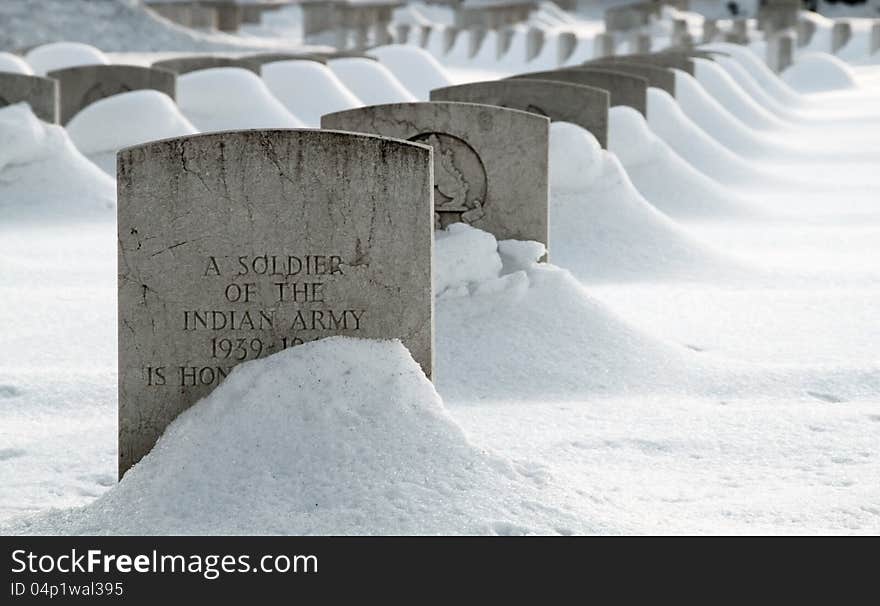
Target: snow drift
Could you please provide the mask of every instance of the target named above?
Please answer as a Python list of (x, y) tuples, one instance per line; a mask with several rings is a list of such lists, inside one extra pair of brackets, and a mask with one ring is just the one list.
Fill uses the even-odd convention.
[(364, 105), (363, 101), (354, 95), (326, 65), (313, 61), (294, 60), (269, 63), (262, 66), (262, 77), (272, 94), (293, 114), (310, 127), (319, 128), (320, 118), (325, 114), (359, 107)]
[(428, 52), (420, 48), (409, 45), (389, 45), (371, 49), (370, 54), (378, 58), (381, 64), (390, 70), (401, 84), (416, 97), (423, 101), (428, 101), (430, 91), (436, 88), (441, 88), (454, 84), (441, 64)]
[(153, 450), (124, 476), (119, 485), (82, 509), (55, 512), (13, 523), (4, 533), (53, 534), (502, 534), (585, 532), (583, 524), (545, 502), (545, 492), (508, 462), (474, 447), (450, 418), (434, 388), (400, 342), (365, 341), (336, 337), (292, 348), (269, 357), (239, 365), (215, 391), (179, 416), (166, 430)]
[(44, 123), (37, 118), (26, 104), (16, 104), (0, 109), (0, 216), (5, 222), (15, 218), (27, 219), (31, 218), (44, 222), (51, 222), (57, 219), (70, 220), (84, 217), (115, 208), (115, 186), (112, 180), (84, 157), (71, 142), (65, 130), (61, 127)]
[(418, 100), (411, 92), (407, 90), (387, 67), (373, 60), (359, 57), (333, 59), (328, 62), (329, 67), (345, 86), (367, 105), (413, 102)]
[(202, 132), (244, 129), (275, 128), (300, 128), (305, 125), (287, 110), (271, 93), (262, 79), (249, 70), (231, 67), (193, 71), (177, 78), (177, 105), (188, 120)]
[(25, 59), (31, 67), (36, 75), (45, 76), (48, 72), (60, 69), (85, 65), (110, 64), (109, 59), (97, 48), (86, 44), (69, 42), (56, 42), (36, 47), (26, 54)]
[(67, 125), (67, 131), (79, 150), (112, 176), (116, 175), (116, 152), (120, 149), (149, 141), (194, 134), (199, 132), (180, 112), (173, 100), (163, 93), (152, 90), (137, 90), (101, 99), (80, 111)]

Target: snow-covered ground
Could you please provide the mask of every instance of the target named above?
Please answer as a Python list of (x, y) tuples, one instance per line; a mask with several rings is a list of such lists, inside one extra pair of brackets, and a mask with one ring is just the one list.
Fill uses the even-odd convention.
[[(116, 257), (114, 152), (124, 145), (203, 130), (316, 124), (322, 113), (369, 103), (425, 99), (431, 87), (528, 70), (523, 30), (500, 61), (489, 48), (471, 58), (460, 48), (391, 46), (374, 53), (380, 60), (284, 61), (264, 66), (262, 77), (234, 68), (207, 70), (180, 77), (177, 102), (152, 91), (127, 92), (87, 107), (65, 128), (40, 123), (23, 104), (0, 109), (0, 423), (0, 533), (489, 533), (877, 533), (880, 529), (880, 151), (880, 72), (866, 56), (833, 58), (812, 48), (780, 79), (749, 48), (720, 45), (730, 56), (699, 64), (694, 77), (678, 72), (678, 97), (651, 88), (647, 118), (622, 106), (611, 110), (609, 150), (574, 124), (551, 125), (551, 239), (546, 264), (536, 243), (503, 241), (461, 224), (437, 233), (435, 252), (437, 378), (433, 386), (399, 343), (328, 339), (239, 366), (222, 386), (175, 421), (151, 453), (116, 486)], [(138, 36), (143, 10), (123, 3), (108, 12), (124, 25), (95, 32), (65, 8), (63, 19), (33, 25), (14, 0), (0, 6), (15, 28), (0, 29), (0, 50), (63, 39), (99, 46), (105, 60), (147, 62), (170, 51), (275, 47), (299, 23), (293, 10), (237, 35), (190, 32), (151, 18)], [(547, 32), (576, 31), (583, 61), (602, 22), (575, 18), (546, 5), (532, 20)], [(32, 49), (33, 71), (94, 52), (80, 46), (72, 53)], [(445, 9), (411, 4), (398, 18), (442, 22)], [(0, 57), (0, 69), (27, 70), (20, 59)], [(651, 26), (659, 39), (669, 31), (668, 18)], [(38, 0), (49, 9), (66, 3)]]

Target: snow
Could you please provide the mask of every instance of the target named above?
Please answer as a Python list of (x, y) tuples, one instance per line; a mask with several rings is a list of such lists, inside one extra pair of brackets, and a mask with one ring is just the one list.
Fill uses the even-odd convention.
[[(104, 98), (88, 106), (75, 115), (66, 126), (71, 139), (82, 153), (88, 156), (110, 175), (116, 175), (116, 152), (120, 149), (153, 140), (182, 136), (199, 132), (181, 113), (174, 101), (164, 94), (153, 90), (137, 90)], [(134, 121), (131, 116), (138, 116)]]
[(147, 457), (129, 471), (116, 489), (82, 509), (29, 521), (12, 528), (12, 532), (99, 534), (422, 534), (508, 534), (578, 532), (586, 528), (570, 514), (541, 504), (540, 484), (509, 462), (471, 444), (444, 407), (437, 392), (400, 342), (369, 342), (339, 337), (286, 350), (259, 362), (239, 365), (218, 389), (177, 418)]
[(262, 77), (272, 94), (293, 114), (310, 127), (319, 127), (321, 115), (363, 106), (363, 102), (343, 84), (341, 80), (325, 65), (312, 61), (295, 60), (277, 62), (266, 64), (262, 67)]
[(229, 67), (200, 70), (177, 77), (177, 105), (183, 114), (195, 128), (202, 132), (257, 128), (299, 128), (305, 125), (287, 110), (278, 99), (274, 97), (262, 79), (249, 70)]
[(5, 52), (0, 52), (0, 72), (17, 73), (17, 74), (32, 75), (33, 71), (29, 64), (21, 58), (11, 53)]
[(370, 50), (370, 54), (376, 57), (382, 65), (389, 69), (399, 82), (419, 100), (428, 102), (430, 90), (455, 84), (440, 63), (426, 51), (420, 48), (407, 45), (398, 45), (379, 46)]
[(108, 64), (110, 62), (104, 53), (97, 48), (86, 44), (67, 42), (58, 42), (39, 46), (31, 50), (25, 55), (25, 59), (36, 75), (45, 76), (48, 72), (61, 69), (85, 65)]
[(387, 67), (371, 59), (355, 57), (330, 60), (328, 66), (344, 85), (366, 105), (374, 105), (388, 103), (394, 103), (413, 102), (418, 100), (411, 92), (407, 90)]
[(806, 53), (798, 56), (796, 62), (785, 71), (782, 76), (784, 81), (794, 89), (801, 93), (819, 92), (842, 89), (850, 89), (856, 87), (856, 77), (852, 69), (841, 60), (831, 55), (820, 53)]
[[(697, 65), (696, 78), (680, 72), (678, 98), (650, 88), (647, 118), (626, 107), (611, 109), (608, 150), (572, 123), (550, 125), (550, 243), (506, 241), (460, 223), (435, 233), (436, 377), (432, 386), (400, 343), (337, 338), (311, 343), (238, 367), (226, 382), (174, 422), (151, 453), (116, 485), (116, 264), (115, 185), (111, 173), (114, 150), (139, 141), (201, 130), (298, 120), (316, 127), (322, 114), (409, 92), (420, 99), (438, 82), (502, 76), (525, 67), (523, 26), (509, 55), (496, 61), (493, 42), (475, 57), (441, 56), (438, 28), (428, 51), (394, 45), (375, 51), (379, 61), (281, 62), (265, 65), (262, 77), (228, 68), (182, 76), (178, 104), (150, 90), (108, 97), (83, 111), (67, 128), (41, 123), (23, 103), (0, 109), (0, 317), (5, 332), (0, 371), (0, 533), (537, 534), (607, 533), (876, 534), (880, 529), (880, 324), (880, 209), (876, 206), (880, 78), (852, 43), (834, 60), (806, 48), (782, 79), (771, 72), (753, 48), (713, 43), (730, 56)], [(97, 45), (113, 60), (150, 63), (160, 52), (280, 47), (298, 39), (299, 8), (282, 11), (238, 36), (185, 30), (148, 16), (132, 2), (33, 1), (56, 19), (26, 21), (20, 0), (0, 4), (0, 18), (11, 18), (15, 31), (0, 31), (4, 49), (66, 39)], [(601, 21), (543, 6), (529, 25), (543, 28), (551, 42), (562, 28), (579, 34), (577, 54), (587, 57)], [(453, 22), (447, 7), (411, 5), (397, 12), (415, 21)], [(664, 9), (665, 18), (652, 24), (658, 47), (675, 16), (700, 24), (693, 15)]]
[[(0, 109), (0, 222), (14, 227), (18, 221), (41, 220), (48, 218), (59, 218), (73, 220), (90, 217), (104, 209), (115, 208), (115, 186), (114, 181), (86, 159), (76, 148), (63, 128), (45, 123), (36, 118), (27, 104), (19, 103)], [(22, 251), (31, 250), (25, 246)]]

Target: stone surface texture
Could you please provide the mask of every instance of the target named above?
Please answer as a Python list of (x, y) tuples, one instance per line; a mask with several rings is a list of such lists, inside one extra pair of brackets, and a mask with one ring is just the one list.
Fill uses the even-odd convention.
[(36, 116), (45, 122), (58, 123), (59, 119), (59, 93), (58, 82), (53, 79), (14, 73), (0, 72), (0, 108), (20, 102), (27, 102)]
[(594, 135), (603, 148), (607, 148), (608, 128), (609, 92), (597, 88), (561, 82), (512, 79), (471, 83), (441, 88), (431, 91), (431, 101), (454, 101), (494, 105), (531, 112), (548, 117), (552, 121), (570, 122), (588, 130)]
[(495, 235), (499, 239), (535, 240), (548, 245), (548, 196), (549, 119), (535, 114), (496, 106), (463, 103), (436, 102), (394, 104), (371, 106), (325, 115), (321, 122), (322, 128), (369, 133), (430, 144), (434, 150), (434, 198), (435, 226), (444, 227), (455, 222), (464, 222)]
[(49, 72), (48, 77), (59, 80), (60, 106), (60, 122), (65, 125), (81, 110), (93, 103), (109, 96), (137, 90), (152, 89), (163, 93), (174, 99), (176, 95), (176, 74), (167, 70), (131, 65), (90, 65), (67, 68)]

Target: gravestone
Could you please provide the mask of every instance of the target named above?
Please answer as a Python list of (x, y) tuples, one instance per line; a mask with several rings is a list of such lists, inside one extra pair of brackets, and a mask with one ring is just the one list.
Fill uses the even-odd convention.
[(176, 74), (166, 70), (130, 65), (87, 65), (62, 69), (50, 72), (48, 76), (59, 81), (60, 107), (60, 119), (62, 124), (67, 124), (80, 110), (97, 101), (110, 96), (136, 90), (152, 89), (163, 93), (174, 99), (176, 92)]
[(594, 46), (593, 51), (593, 56), (598, 58), (599, 57), (613, 56), (616, 52), (614, 36), (610, 33), (599, 33), (595, 35), (593, 42)]
[(835, 21), (832, 27), (831, 34), (831, 53), (835, 54), (848, 43), (852, 35), (852, 29), (850, 23), (846, 21)]
[(237, 59), (239, 66), (261, 75), (262, 66), (268, 63), (293, 60), (301, 60), (314, 61), (326, 64), (327, 58), (313, 54), (285, 53), (261, 53), (259, 54), (244, 56)]
[(799, 18), (796, 28), (797, 34), (797, 46), (802, 47), (806, 46), (811, 42), (816, 30), (816, 24), (812, 20), (805, 18)]
[(578, 125), (592, 133), (603, 148), (607, 148), (609, 96), (607, 91), (587, 86), (560, 82), (520, 79), (511, 79), (471, 83), (435, 89), (430, 92), (430, 101), (453, 101), (493, 105), (531, 112), (548, 117), (552, 121), (565, 121)]
[(781, 73), (793, 63), (796, 34), (791, 30), (783, 30), (773, 33), (768, 37), (766, 49), (767, 55), (766, 60), (768, 67), (776, 73)]
[(432, 154), (429, 146), (392, 139), (342, 132), (292, 129), (213, 133), (152, 142), (118, 152), (119, 420), (119, 468), (120, 476), (150, 450), (167, 425), (181, 412), (209, 393), (237, 364), (306, 342), (334, 335), (401, 340), (430, 378), (433, 366), (432, 221)]
[(429, 144), (434, 149), (434, 219), (436, 228), (446, 228), (450, 223), (463, 222), (493, 234), (498, 239), (534, 240), (548, 245), (548, 181), (549, 119), (531, 113), (488, 105), (448, 102), (390, 104), (364, 107), (325, 115), (320, 122), (322, 128), (375, 134)]
[(526, 61), (530, 61), (539, 55), (545, 43), (546, 36), (544, 30), (536, 27), (532, 27), (527, 31), (526, 38)]
[(872, 55), (876, 53), (880, 48), (880, 20), (875, 19), (872, 24), (870, 31), (869, 38), (869, 54)]
[(702, 43), (711, 43), (715, 39), (719, 32), (717, 20), (708, 18), (704, 20), (702, 32)]
[(487, 35), (488, 31), (485, 27), (472, 27), (467, 29), (468, 37), (468, 58), (472, 58), (477, 55)]
[(578, 45), (578, 39), (576, 34), (572, 32), (563, 32), (558, 35), (557, 42), (557, 64), (562, 65), (573, 55)]
[(622, 60), (613, 57), (593, 60), (580, 66), (575, 66), (565, 69), (577, 69), (593, 67), (606, 67), (611, 70), (630, 74), (644, 78), (648, 81), (649, 86), (664, 90), (674, 97), (675, 93), (675, 75), (673, 71), (664, 67)]
[(211, 55), (192, 55), (161, 60), (151, 63), (153, 68), (165, 70), (180, 75), (200, 70), (222, 67), (243, 67), (240, 61), (234, 58)]
[(650, 53), (652, 49), (652, 38), (650, 34), (636, 30), (632, 32), (628, 35), (628, 48), (629, 52), (635, 54)]
[(216, 28), (221, 31), (230, 32), (234, 32), (238, 30), (242, 22), (242, 10), (235, 0), (198, 0), (198, 5), (212, 9), (216, 12)]
[(0, 108), (20, 102), (25, 102), (29, 104), (34, 114), (43, 121), (55, 124), (59, 122), (59, 95), (58, 82), (53, 79), (29, 75), (5, 72), (0, 72)]
[(584, 85), (601, 89), (610, 92), (610, 106), (629, 106), (646, 115), (647, 108), (647, 92), (648, 82), (645, 78), (617, 71), (610, 67), (604, 69), (581, 66), (577, 68), (572, 68), (520, 74), (511, 77), (516, 79), (549, 80)]
[(619, 55), (614, 58), (624, 62), (630, 62), (646, 64), (667, 68), (679, 69), (693, 75), (695, 68), (693, 60), (688, 55), (674, 52), (657, 52), (659, 53)]

